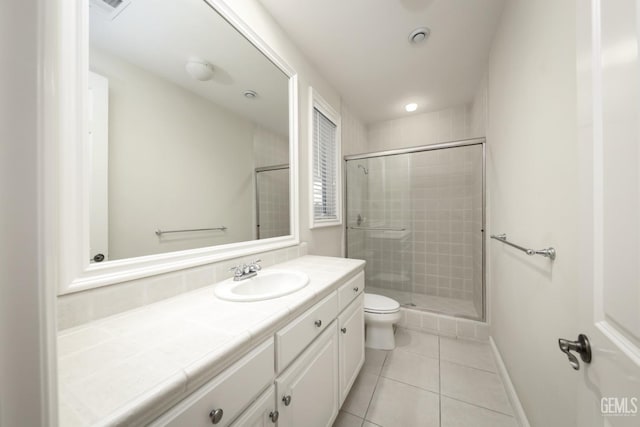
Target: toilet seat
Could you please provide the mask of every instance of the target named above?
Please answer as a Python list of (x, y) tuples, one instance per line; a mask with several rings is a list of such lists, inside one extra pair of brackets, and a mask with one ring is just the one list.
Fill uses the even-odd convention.
[(365, 293), (364, 302), (364, 311), (368, 313), (375, 313), (380, 314), (395, 313), (400, 310), (400, 304), (393, 299), (386, 297), (382, 295)]

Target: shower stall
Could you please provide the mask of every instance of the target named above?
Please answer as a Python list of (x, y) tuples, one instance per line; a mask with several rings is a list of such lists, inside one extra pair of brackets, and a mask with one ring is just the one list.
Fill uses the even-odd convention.
[(345, 156), (346, 172), (346, 257), (367, 260), (365, 272), (367, 292), (380, 294), (396, 299), (402, 306), (476, 320), (484, 320), (485, 314), (484, 254), (485, 194), (485, 139), (476, 139), (396, 150)]

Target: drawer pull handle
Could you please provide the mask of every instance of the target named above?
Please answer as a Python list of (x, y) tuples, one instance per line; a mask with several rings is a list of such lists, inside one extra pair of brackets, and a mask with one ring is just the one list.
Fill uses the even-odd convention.
[(321, 327), (322, 325), (322, 321), (320, 320), (316, 320), (314, 323), (316, 327)]
[(345, 328), (344, 326), (342, 329), (341, 327), (341, 332), (344, 334), (346, 334), (347, 330), (346, 326)]
[(270, 412), (269, 417), (273, 423), (276, 423), (278, 420), (279, 416), (279, 412), (277, 411), (272, 411), (274, 412)]
[(283, 396), (282, 400), (285, 406), (289, 406), (291, 403), (291, 395), (286, 395), (284, 396)]
[(359, 290), (359, 287), (354, 287), (353, 290), (356, 294)]
[(218, 424), (221, 420), (223, 416), (223, 409), (215, 409), (210, 412), (209, 416), (211, 420), (212, 424)]

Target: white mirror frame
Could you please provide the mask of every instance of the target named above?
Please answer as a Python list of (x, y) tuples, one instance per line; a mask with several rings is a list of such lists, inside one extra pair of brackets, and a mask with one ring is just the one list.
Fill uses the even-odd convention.
[(296, 72), (250, 28), (243, 22), (223, 0), (205, 0), (208, 4), (241, 33), (260, 51), (289, 77), (290, 201), (291, 235), (285, 236), (111, 261), (101, 264), (89, 264), (89, 195), (87, 135), (87, 117), (89, 57), (88, 0), (69, 1), (51, 0), (45, 20), (45, 32), (54, 39), (44, 53), (49, 68), (44, 70), (45, 94), (43, 105), (45, 151), (41, 153), (45, 179), (45, 192), (52, 207), (46, 222), (52, 229), (52, 238), (55, 249), (50, 251), (57, 259), (48, 261), (57, 266), (56, 278), (60, 295), (257, 253), (299, 244), (298, 165), (298, 80)]

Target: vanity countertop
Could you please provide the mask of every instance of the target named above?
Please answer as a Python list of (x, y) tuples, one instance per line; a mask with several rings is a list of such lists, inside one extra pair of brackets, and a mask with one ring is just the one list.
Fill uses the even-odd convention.
[(271, 300), (252, 302), (231, 302), (218, 299), (214, 294), (215, 284), (146, 306), (59, 332), (58, 339), (58, 365), (60, 422), (61, 427), (96, 425), (132, 425), (143, 424), (153, 419), (211, 379), (247, 352), (335, 289), (338, 285), (364, 268), (365, 261), (332, 257), (305, 256), (267, 268), (288, 269), (305, 273), (311, 278), (308, 286), (292, 294)]

